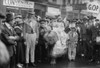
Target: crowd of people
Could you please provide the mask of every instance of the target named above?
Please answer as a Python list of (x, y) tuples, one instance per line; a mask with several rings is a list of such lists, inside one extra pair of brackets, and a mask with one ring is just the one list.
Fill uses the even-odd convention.
[[(35, 15), (35, 12), (29, 12), (24, 20), (21, 14), (16, 14), (14, 15), (10, 12), (5, 15), (0, 14), (0, 41), (0, 64), (5, 63), (3, 66), (5, 68), (14, 68), (15, 66), (19, 67), (23, 67), (24, 66), (27, 68), (28, 68), (30, 62), (33, 67), (37, 66), (36, 65), (36, 63), (42, 63), (49, 62), (52, 64), (56, 64), (56, 59), (65, 55), (68, 55), (68, 59), (71, 61), (73, 61), (77, 58), (75, 57), (83, 57), (89, 61), (90, 62), (95, 62), (100, 63), (100, 23), (99, 19), (95, 19), (97, 18), (92, 16), (87, 16), (82, 19), (74, 19), (70, 20), (66, 19), (65, 21), (63, 20), (62, 19), (60, 15), (53, 17), (49, 17), (49, 16), (42, 19)], [(1, 64), (0, 66), (2, 66)]]

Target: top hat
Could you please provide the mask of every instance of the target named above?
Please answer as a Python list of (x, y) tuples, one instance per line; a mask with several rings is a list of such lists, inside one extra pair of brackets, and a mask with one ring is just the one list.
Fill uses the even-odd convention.
[(12, 13), (8, 13), (7, 15), (6, 13), (6, 21), (8, 22), (13, 20), (14, 18)]
[(99, 19), (94, 20), (97, 21), (99, 21)]
[(19, 14), (14, 17), (16, 18), (22, 18), (22, 15)]
[(44, 19), (42, 19), (39, 21), (42, 25), (42, 22), (46, 22), (46, 20)]

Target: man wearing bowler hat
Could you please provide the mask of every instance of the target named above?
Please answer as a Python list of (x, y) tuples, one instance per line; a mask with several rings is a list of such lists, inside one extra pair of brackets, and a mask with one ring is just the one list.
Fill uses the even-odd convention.
[(3, 42), (6, 46), (8, 50), (10, 57), (9, 66), (10, 68), (14, 68), (15, 66), (15, 60), (14, 62), (15, 58), (15, 55), (16, 51), (15, 47), (16, 43), (16, 39), (17, 40), (20, 38), (16, 35), (16, 31), (15, 33), (13, 26), (14, 22), (14, 18), (12, 14), (13, 13), (7, 13), (6, 16), (6, 21), (2, 24), (4, 28), (3, 29), (1, 33), (1, 38)]
[(2, 24), (2, 20), (6, 18), (5, 17), (0, 11), (0, 68), (7, 68), (9, 66), (5, 65), (8, 63), (10, 56), (9, 58), (9, 53), (6, 47), (2, 41), (1, 37), (2, 39), (1, 34), (3, 28)]
[(35, 46), (37, 42), (38, 36), (38, 24), (36, 20), (35, 13), (35, 12), (30, 11), (27, 16), (27, 19), (25, 20), (25, 24), (27, 24), (27, 27), (26, 25), (24, 29), (25, 33), (24, 31), (24, 36), (26, 40), (26, 67), (28, 67), (29, 61), (29, 56), (30, 58), (30, 62), (31, 62), (33, 67), (36, 66), (34, 62), (35, 62)]

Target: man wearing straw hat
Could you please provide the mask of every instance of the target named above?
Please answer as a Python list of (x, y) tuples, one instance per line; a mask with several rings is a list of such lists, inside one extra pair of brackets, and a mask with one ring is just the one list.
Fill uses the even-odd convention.
[(72, 23), (70, 26), (71, 31), (69, 31), (68, 35), (69, 33), (69, 39), (68, 52), (68, 57), (70, 61), (75, 60), (76, 54), (76, 50), (78, 38), (78, 35), (76, 31), (75, 24), (76, 23)]
[[(28, 63), (29, 63), (29, 57), (30, 57), (30, 61), (31, 61), (33, 67), (36, 66), (34, 62), (35, 62), (35, 46), (37, 42), (37, 38), (38, 38), (38, 28), (37, 28), (39, 26), (37, 25), (38, 24), (35, 17), (35, 12), (30, 11), (28, 14), (28, 15), (25, 21), (25, 23), (27, 26), (25, 26), (24, 31), (25, 31), (24, 34), (25, 36), (24, 36), (26, 40), (26, 67), (28, 67)], [(29, 56), (29, 55), (31, 55)]]

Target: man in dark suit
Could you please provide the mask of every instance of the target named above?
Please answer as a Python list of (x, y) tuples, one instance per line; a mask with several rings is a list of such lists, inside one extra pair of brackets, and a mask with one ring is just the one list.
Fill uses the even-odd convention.
[(0, 15), (0, 68), (7, 68), (5, 67), (9, 60), (9, 54), (7, 49), (4, 43), (2, 42), (1, 37), (1, 33), (3, 28), (1, 24), (3, 19), (5, 19), (5, 17), (1, 12)]
[(14, 56), (16, 49), (15, 51), (16, 40), (18, 39), (18, 35), (17, 37), (16, 34), (14, 30), (13, 31), (13, 27), (12, 27), (14, 22), (13, 15), (9, 13), (9, 14), (6, 15), (6, 20), (3, 24), (4, 29), (2, 30), (1, 37), (2, 42), (3, 41), (7, 48), (10, 56), (10, 61), (8, 65), (8, 68), (10, 64), (10, 68), (15, 68), (13, 67), (14, 65), (14, 59), (15, 61)]
[(100, 39), (99, 41), (100, 37), (100, 23), (99, 25), (100, 21), (97, 19), (96, 18), (96, 23), (94, 27), (91, 28), (92, 32), (92, 36), (93, 44), (93, 60), (97, 62), (98, 63), (100, 63)]

